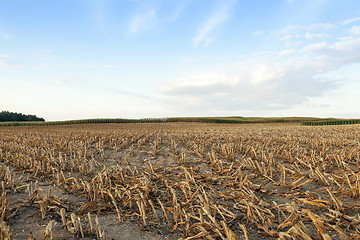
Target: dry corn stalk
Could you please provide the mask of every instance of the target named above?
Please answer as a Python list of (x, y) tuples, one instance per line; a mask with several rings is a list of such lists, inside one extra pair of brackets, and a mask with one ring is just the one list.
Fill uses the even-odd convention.
[[(359, 159), (358, 130), (352, 127), (350, 132), (326, 127), (326, 131), (314, 128), (277, 128), (269, 126), (259, 128), (234, 126), (222, 126), (158, 125), (124, 127), (111, 129), (104, 126), (68, 129), (55, 127), (52, 132), (24, 129), (0, 129), (0, 158), (5, 162), (0, 174), (3, 194), (8, 187), (21, 192), (24, 188), (10, 172), (9, 165), (28, 173), (30, 177), (45, 177), (70, 193), (82, 196), (87, 199), (77, 212), (66, 217), (72, 221), (66, 223), (65, 206), (51, 195), (51, 189), (43, 197), (37, 183), (34, 190), (29, 191), (31, 203), (39, 203), (43, 219), (59, 208), (63, 226), (80, 235), (84, 234), (79, 217), (88, 214), (90, 233), (93, 229), (90, 212), (116, 212), (119, 220), (139, 212), (139, 220), (144, 224), (166, 222), (169, 228), (178, 231), (188, 238), (233, 238), (238, 226), (233, 223), (239, 220), (251, 223), (259, 233), (286, 239), (293, 238), (313, 238), (308, 228), (311, 222), (320, 238), (327, 239), (327, 229), (333, 229), (341, 238), (356, 237), (359, 231), (359, 210), (349, 213), (351, 199), (360, 196), (360, 177), (358, 173)], [(112, 163), (107, 160), (115, 152), (121, 156)], [(96, 225), (98, 239), (104, 238), (97, 220)], [(286, 204), (277, 205), (268, 199), (278, 199)], [(248, 238), (245, 225), (241, 225), (244, 235)], [(7, 219), (9, 214), (4, 209), (2, 218)], [(170, 161), (160, 159), (166, 155)], [(291, 205), (292, 200), (297, 204)]]

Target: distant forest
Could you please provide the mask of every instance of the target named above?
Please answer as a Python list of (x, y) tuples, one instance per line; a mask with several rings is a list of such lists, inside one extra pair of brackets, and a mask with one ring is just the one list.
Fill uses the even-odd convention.
[(45, 119), (43, 118), (38, 117), (35, 115), (27, 115), (20, 113), (16, 113), (7, 111), (4, 111), (0, 112), (0, 122), (19, 122), (38, 121), (45, 121)]

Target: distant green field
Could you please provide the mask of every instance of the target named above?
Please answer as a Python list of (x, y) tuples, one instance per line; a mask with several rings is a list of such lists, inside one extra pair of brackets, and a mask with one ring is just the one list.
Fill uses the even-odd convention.
[(160, 118), (127, 119), (118, 118), (110, 119), (92, 119), (74, 120), (60, 121), (38, 122), (0, 122), (0, 126), (34, 126), (57, 125), (85, 124), (93, 123), (93, 124), (116, 123), (149, 123), (172, 122), (193, 122), (216, 123), (235, 123), (239, 124), (260, 123), (276, 123), (297, 122), (308, 126), (331, 125), (354, 124), (360, 124), (360, 119), (347, 119), (325, 118), (303, 117), (248, 117), (231, 116), (227, 117), (182, 117)]
[(235, 123), (239, 124), (260, 123), (275, 123), (298, 122), (304, 125), (323, 125), (352, 124), (359, 123), (360, 120), (352, 120), (329, 118), (296, 117), (248, 117), (230, 116), (228, 117), (182, 117), (160, 118), (127, 119), (116, 118), (114, 119), (90, 119), (76, 120), (60, 121), (38, 122), (4, 122), (0, 123), (0, 126), (34, 126), (57, 125), (86, 124), (91, 123), (95, 124), (112, 123), (149, 123), (172, 122), (193, 122), (216, 123)]
[(65, 125), (80, 124), (99, 123), (97, 124), (104, 123), (135, 123), (156, 122), (164, 122), (160, 120), (162, 119), (84, 119), (82, 120), (76, 120), (58, 121), (38, 122), (2, 122), (1, 121), (0, 126), (35, 126), (56, 125)]
[(340, 120), (340, 119), (330, 118), (326, 118), (304, 117), (245, 117), (231, 116), (229, 117), (195, 117), (173, 118), (167, 118), (166, 121), (169, 122), (198, 122), (221, 123), (274, 123), (297, 122), (302, 123), (305, 122), (316, 122), (320, 121), (322, 122)]

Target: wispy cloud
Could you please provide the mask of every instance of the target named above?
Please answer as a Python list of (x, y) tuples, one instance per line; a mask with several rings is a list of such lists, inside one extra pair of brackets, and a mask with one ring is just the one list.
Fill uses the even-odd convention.
[(278, 35), (282, 35), (298, 33), (305, 32), (312, 32), (327, 31), (335, 28), (336, 26), (335, 24), (329, 23), (314, 23), (316, 24), (306, 25), (291, 25), (287, 26), (279, 31), (276, 31), (275, 34)]
[(306, 37), (304, 38), (311, 40), (321, 38), (329, 38), (330, 36), (329, 34), (321, 33), (316, 33), (306, 32), (304, 36)]
[(346, 25), (354, 23), (360, 21), (360, 17), (354, 17), (356, 18), (347, 19), (343, 21), (343, 25)]
[(206, 45), (210, 44), (212, 40), (211, 33), (222, 24), (229, 19), (231, 15), (230, 11), (233, 6), (236, 2), (237, 1), (231, 0), (229, 1), (223, 1), (221, 6), (217, 8), (215, 12), (214, 12), (208, 17), (204, 23), (202, 23), (195, 36), (193, 40), (194, 45), (198, 45), (202, 43)]
[(191, 2), (193, 0), (173, 1), (152, 1), (151, 0), (144, 2), (134, 2), (134, 6), (135, 10), (132, 14), (129, 21), (129, 30), (130, 34), (134, 34), (147, 31), (168, 25), (178, 20), (181, 16), (184, 11)]
[(12, 40), (13, 39), (13, 35), (10, 34), (6, 32), (0, 31), (0, 38), (6, 40)]
[(51, 49), (41, 49), (37, 51), (36, 51), (33, 53), (34, 57), (41, 59), (41, 61), (46, 62), (44, 63), (48, 63), (57, 58), (53, 55), (53, 54)]
[(8, 55), (2, 54), (0, 54), (0, 68), (8, 69), (13, 68), (21, 68), (20, 64), (17, 63), (13, 58)]
[(91, 9), (93, 16), (93, 20), (97, 26), (98, 27), (101, 29), (103, 29), (104, 25), (105, 24), (109, 8), (111, 7), (112, 1), (113, 0), (83, 0), (84, 3)]
[(331, 33), (339, 27), (335, 24), (329, 23), (316, 23), (309, 25), (291, 25), (287, 26), (279, 31), (275, 31), (273, 34), (276, 38), (284, 42), (287, 47), (301, 46), (315, 40), (319, 40), (329, 38), (331, 37)]
[[(173, 1), (160, 1), (156, 0), (140, 1), (134, 0), (125, 1), (103, 0), (83, 0), (84, 4), (90, 9), (92, 19), (98, 29), (106, 34), (117, 33), (121, 30), (125, 29), (125, 33), (132, 35), (151, 30), (160, 27), (168, 25), (178, 20), (186, 8), (193, 0)], [(112, 8), (121, 9), (121, 13), (117, 12), (115, 13)], [(126, 11), (122, 10), (126, 8)]]
[(319, 51), (327, 48), (328, 46), (327, 42), (323, 41), (325, 42), (322, 42), (311, 44), (306, 45), (303, 49), (305, 51)]
[(158, 21), (156, 10), (152, 8), (150, 8), (143, 11), (137, 13), (131, 18), (129, 28), (130, 26), (130, 33), (133, 34), (137, 33), (141, 31), (145, 31), (149, 30), (153, 28), (157, 25)]
[(209, 57), (206, 55), (202, 55), (204, 56), (197, 56), (187, 57), (183, 59), (183, 61), (189, 63), (193, 63), (201, 61), (206, 59)]
[(51, 82), (50, 83), (67, 88), (76, 89), (78, 89), (80, 86), (82, 89), (86, 89), (92, 86), (91, 79), (90, 81), (87, 79), (83, 77), (75, 75), (70, 74), (66, 74), (66, 75), (54, 77), (49, 80)]
[(135, 92), (125, 90), (115, 89), (110, 89), (111, 92), (117, 94), (125, 96), (134, 97), (132, 98), (137, 98), (145, 100), (151, 100), (153, 99), (149, 96), (144, 94), (142, 94)]
[(175, 6), (174, 6), (172, 11), (170, 11), (170, 15), (165, 19), (167, 23), (171, 23), (177, 20), (181, 15), (187, 7), (193, 0), (183, 0), (181, 1), (176, 1), (176, 2)]

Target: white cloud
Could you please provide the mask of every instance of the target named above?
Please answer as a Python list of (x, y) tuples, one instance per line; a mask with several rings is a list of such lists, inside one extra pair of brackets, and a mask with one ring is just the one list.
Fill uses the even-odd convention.
[(289, 34), (285, 35), (285, 36), (281, 38), (281, 40), (286, 41), (297, 39), (301, 38), (302, 36), (298, 34), (294, 35), (292, 34)]
[(318, 38), (326, 38), (331, 37), (327, 34), (323, 33), (314, 33), (306, 32), (305, 34), (305, 38), (309, 40), (312, 40)]
[(308, 97), (321, 95), (324, 91), (335, 86), (331, 81), (324, 81), (323, 79), (315, 77), (318, 73), (320, 67), (313, 63), (300, 62), (295, 60), (287, 63), (282, 63), (282, 58), (273, 63), (261, 59), (254, 61), (239, 63), (232, 69), (235, 73), (219, 71), (221, 72), (214, 71), (204, 75), (192, 76), (168, 83), (159, 90), (162, 92), (174, 98), (171, 104), (191, 102), (186, 107), (190, 109), (195, 108), (192, 104), (195, 97), (199, 108), (210, 108), (214, 110), (219, 110), (223, 109), (232, 110), (270, 109), (285, 108), (305, 101)]
[(327, 47), (327, 43), (325, 42), (322, 42), (318, 43), (310, 44), (304, 47), (303, 50), (308, 51), (316, 51), (324, 49)]
[(193, 40), (194, 45), (198, 45), (202, 43), (206, 45), (210, 44), (212, 40), (211, 33), (222, 24), (230, 18), (230, 11), (236, 1), (230, 0), (228, 1), (224, 1), (222, 5), (213, 13), (209, 16), (205, 22), (201, 25), (196, 34)]
[(316, 23), (309, 26), (310, 27), (306, 27), (304, 28), (312, 31), (327, 30), (328, 30), (332, 29), (336, 27), (336, 25), (331, 23)]
[[(259, 63), (255, 64), (250, 68), (252, 71), (249, 71), (244, 77), (248, 79), (250, 85), (259, 86), (277, 78), (281, 78), (284, 74), (283, 66), (281, 64), (275, 63), (277, 64), (273, 64), (266, 62), (262, 62), (264, 63)], [(254, 71), (255, 67), (256, 71)]]
[(145, 31), (149, 30), (153, 28), (157, 25), (158, 22), (158, 18), (155, 9), (150, 8), (145, 11), (141, 12), (135, 14), (130, 21), (130, 33), (133, 34), (134, 34), (141, 31)]
[[(353, 27), (351, 31), (354, 36), (339, 36), (335, 37), (327, 33), (315, 32), (315, 30), (323, 31), (338, 27), (332, 24), (314, 24), (309, 26), (290, 26), (281, 32), (289, 35), (288, 39), (296, 39), (299, 31), (299, 38), (305, 38), (307, 42), (298, 48), (287, 49), (276, 52), (262, 52), (253, 54), (247, 57), (247, 60), (232, 64), (219, 69), (214, 68), (206, 70), (204, 74), (199, 73), (187, 76), (162, 84), (158, 90), (171, 98), (170, 104), (188, 111), (195, 111), (208, 108), (219, 111), (226, 110), (232, 111), (241, 109), (245, 110), (288, 109), (296, 105), (305, 103), (310, 99), (323, 96), (327, 92), (338, 88), (346, 82), (346, 78), (335, 73), (344, 67), (360, 62), (360, 38), (355, 35), (358, 29)], [(329, 41), (313, 42), (325, 37), (330, 39)]]
[(279, 55), (284, 55), (282, 56), (289, 55), (290, 55), (296, 52), (296, 50), (292, 49), (288, 49), (284, 50), (280, 52), (279, 51)]
[(350, 33), (354, 35), (360, 35), (360, 26), (354, 26), (350, 29)]

